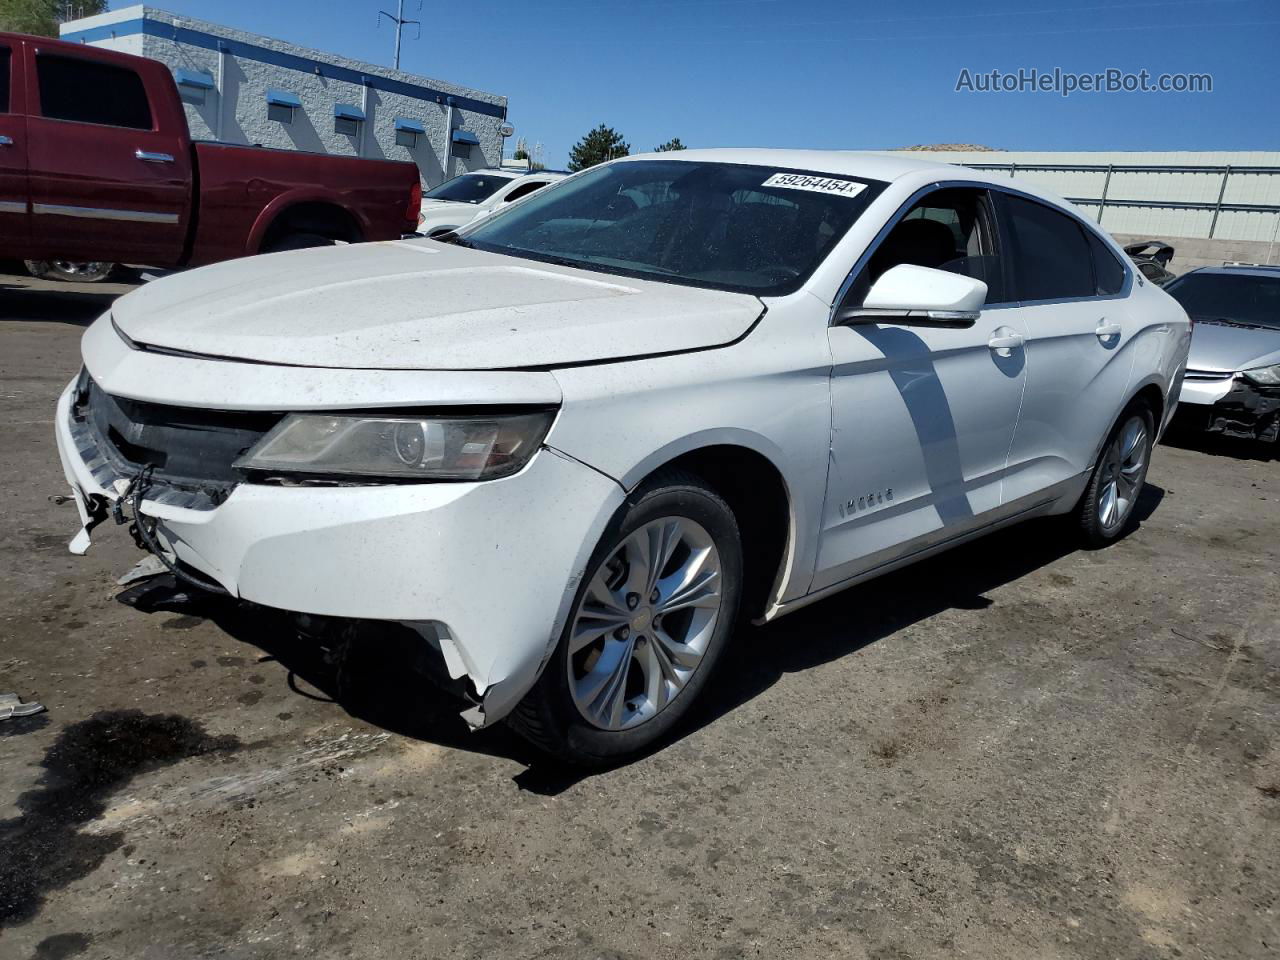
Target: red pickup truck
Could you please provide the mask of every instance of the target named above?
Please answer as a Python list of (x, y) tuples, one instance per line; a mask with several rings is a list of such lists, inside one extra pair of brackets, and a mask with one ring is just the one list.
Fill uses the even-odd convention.
[(199, 265), (256, 253), (335, 242), (394, 239), (416, 230), (422, 190), (417, 167), (411, 163), (192, 141), (176, 85), (166, 65), (146, 58), (44, 38), (0, 33), (0, 259), (113, 261), (166, 268)]

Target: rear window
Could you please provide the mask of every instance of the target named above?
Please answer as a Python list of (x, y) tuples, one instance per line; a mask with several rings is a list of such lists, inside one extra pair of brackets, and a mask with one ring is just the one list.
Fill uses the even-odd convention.
[(1178, 301), (1192, 318), (1201, 321), (1221, 321), (1276, 329), (1280, 329), (1280, 276), (1272, 277), (1247, 274), (1234, 274), (1192, 273), (1180, 278), (1164, 289)]
[(10, 109), (10, 50), (5, 47), (0, 47), (0, 113), (8, 113)]
[(1012, 259), (1015, 267), (1018, 299), (1024, 301), (1087, 298), (1095, 295), (1093, 256), (1083, 229), (1074, 219), (1043, 204), (1014, 196), (1006, 196), (1005, 200), (1013, 242)]
[(42, 55), (37, 59), (37, 72), (42, 115), (47, 118), (134, 129), (152, 129), (152, 117), (144, 85), (138, 73), (126, 68), (78, 58)]

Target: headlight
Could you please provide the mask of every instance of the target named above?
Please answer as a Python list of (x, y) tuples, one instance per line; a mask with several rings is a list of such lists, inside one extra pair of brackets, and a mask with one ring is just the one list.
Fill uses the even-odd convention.
[(1257, 384), (1270, 387), (1280, 386), (1280, 364), (1270, 366), (1244, 370), (1242, 375)]
[(371, 478), (433, 480), (483, 480), (504, 477), (519, 471), (535, 453), (552, 423), (551, 411), (490, 416), (368, 416), (313, 414), (290, 414), (234, 464), (242, 470), (289, 474), (351, 476)]

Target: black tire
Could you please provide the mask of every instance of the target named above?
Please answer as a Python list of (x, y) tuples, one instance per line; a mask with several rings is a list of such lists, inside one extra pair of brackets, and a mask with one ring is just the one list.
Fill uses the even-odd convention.
[(274, 239), (263, 245), (261, 253), (272, 253), (334, 245), (335, 241), (328, 237), (313, 233), (305, 232), (293, 232)]
[[(513, 729), (543, 751), (564, 762), (586, 766), (614, 764), (636, 756), (666, 739), (687, 715), (714, 672), (734, 628), (741, 603), (743, 561), (740, 535), (735, 515), (719, 494), (696, 474), (671, 469), (653, 477), (634, 492), (616, 514), (593, 553), (556, 650), (539, 679), (506, 720)], [(605, 730), (590, 723), (577, 708), (569, 687), (569, 635), (578, 609), (597, 570), (632, 533), (650, 522), (669, 517), (693, 519), (709, 534), (719, 555), (722, 603), (707, 648), (695, 670), (678, 694), (653, 717), (625, 730)]]
[[(1106, 546), (1123, 536), (1132, 526), (1135, 505), (1144, 486), (1154, 444), (1154, 415), (1146, 400), (1134, 399), (1123, 411), (1109, 433), (1100, 451), (1088, 485), (1075, 512), (1075, 522), (1084, 547), (1095, 549)], [(1103, 500), (1109, 482), (1118, 466), (1114, 453), (1118, 438), (1135, 418), (1141, 421), (1144, 431), (1141, 446), (1142, 466), (1135, 476), (1134, 486), (1122, 515), (1110, 523), (1104, 522), (1106, 510)]]

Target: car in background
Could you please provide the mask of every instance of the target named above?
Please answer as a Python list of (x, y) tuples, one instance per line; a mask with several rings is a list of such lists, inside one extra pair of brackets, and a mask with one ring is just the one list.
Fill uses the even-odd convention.
[(1146, 279), (1160, 286), (1165, 286), (1177, 277), (1167, 268), (1175, 253), (1174, 247), (1164, 241), (1156, 240), (1144, 240), (1125, 245), (1124, 249), (1137, 266), (1139, 270)]
[(193, 141), (175, 80), (168, 67), (159, 61), (87, 45), (0, 32), (0, 258), (54, 264), (37, 268), (84, 280), (97, 276), (113, 262), (167, 268), (197, 266), (259, 253), (370, 240), (394, 240), (416, 229), (422, 187), (415, 163)]
[(485, 170), (463, 174), (446, 181), (424, 194), (417, 233), (431, 237), (438, 237), (491, 214), (505, 205), (525, 197), (567, 175), (557, 171), (538, 171), (531, 173), (502, 170)]
[(1275, 442), (1280, 434), (1280, 266), (1230, 265), (1190, 270), (1164, 289), (1185, 308), (1194, 323), (1194, 334), (1186, 372), (1178, 399), (1180, 423), (1233, 437)]
[(1119, 540), (1137, 514), (1153, 443), (1168, 423), (1191, 329), (1183, 308), (1141, 277), (1116, 244), (1068, 203), (991, 173), (909, 159), (817, 150), (688, 150), (620, 159), (594, 167), (451, 235), (249, 258), (159, 279), (119, 299), (82, 337), (84, 368), (60, 396), (53, 429), (81, 522), (71, 549), (83, 554), (98, 522), (131, 513), (139, 543), (186, 585), (306, 616), (415, 631), (417, 647), (476, 727), (504, 719), (542, 749), (574, 762), (613, 763), (648, 749), (670, 734), (711, 682), (721, 656), (756, 657), (755, 643), (733, 650), (739, 618), (768, 622), (871, 578), (1027, 518), (1062, 514), (1091, 548)]

